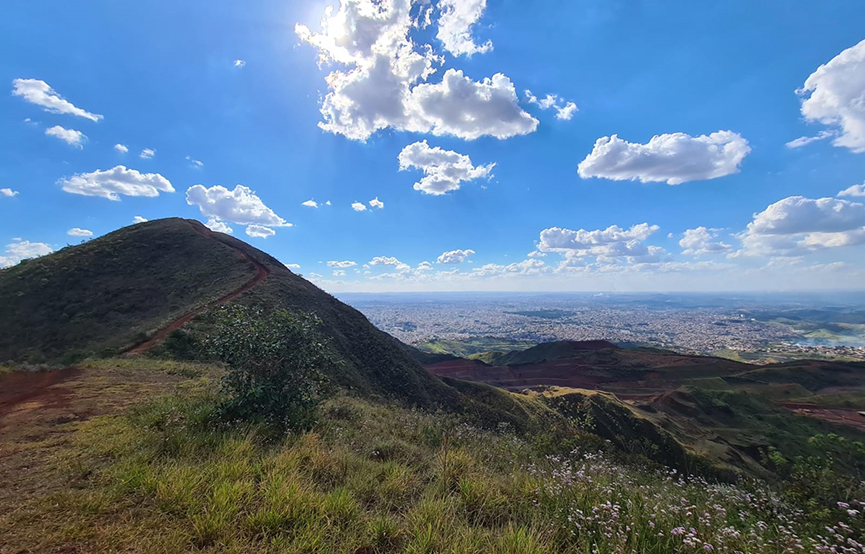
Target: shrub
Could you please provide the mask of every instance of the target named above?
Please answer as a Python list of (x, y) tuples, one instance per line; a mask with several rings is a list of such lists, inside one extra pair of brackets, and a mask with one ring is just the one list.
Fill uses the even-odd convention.
[(327, 382), (324, 371), (334, 364), (326, 342), (319, 332), (320, 321), (315, 315), (278, 310), (265, 314), (261, 309), (242, 306), (228, 306), (220, 309), (215, 315), (213, 328), (205, 341), (206, 352), (227, 364), (228, 370), (223, 379), (223, 387), (229, 398), (223, 408), (223, 414), (229, 418), (276, 425), (283, 430), (299, 430), (307, 428), (314, 422), (317, 407), (324, 398)]

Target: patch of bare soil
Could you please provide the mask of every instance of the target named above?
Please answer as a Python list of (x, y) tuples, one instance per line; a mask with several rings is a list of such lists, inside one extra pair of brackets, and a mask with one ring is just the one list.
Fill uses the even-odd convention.
[(844, 408), (829, 408), (807, 403), (785, 402), (781, 402), (780, 404), (798, 414), (821, 419), (834, 423), (852, 426), (860, 430), (865, 431), (865, 416), (861, 410)]
[[(56, 462), (57, 456), (70, 441), (78, 423), (94, 416), (118, 412), (132, 404), (171, 390), (185, 378), (160, 371), (127, 369), (95, 370), (70, 369), (41, 373), (16, 373), (0, 376), (0, 520), (13, 516), (15, 511), (32, 499), (61, 489), (65, 483), (65, 477)], [(0, 539), (0, 552), (5, 552), (2, 539)]]

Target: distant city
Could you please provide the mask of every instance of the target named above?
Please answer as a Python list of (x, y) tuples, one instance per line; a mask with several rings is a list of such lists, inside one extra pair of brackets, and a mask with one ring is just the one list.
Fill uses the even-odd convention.
[(609, 294), (395, 293), (391, 294), (341, 294), (340, 298), (365, 314), (373, 324), (404, 342), (418, 347), (433, 341), (469, 341), (483, 337), (497, 337), (516, 342), (534, 343), (561, 340), (585, 340), (602, 339), (625, 345), (658, 347), (686, 353), (719, 355), (750, 360), (816, 357), (865, 359), (865, 298), (860, 294), (805, 295)]

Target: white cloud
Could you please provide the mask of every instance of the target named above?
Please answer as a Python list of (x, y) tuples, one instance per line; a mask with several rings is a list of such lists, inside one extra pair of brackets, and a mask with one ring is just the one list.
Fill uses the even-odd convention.
[(802, 147), (817, 141), (820, 141), (835, 136), (836, 133), (832, 131), (822, 131), (814, 136), (803, 136), (788, 142), (784, 145), (788, 148), (793, 149)]
[(538, 275), (549, 271), (550, 269), (542, 260), (534, 259), (526, 259), (526, 260), (505, 265), (493, 264), (486, 264), (480, 267), (473, 269), (471, 276), (476, 277), (488, 277), (506, 275)]
[(241, 59), (236, 59), (233, 64), (235, 68), (236, 67), (241, 68), (245, 67), (246, 63), (247, 62)]
[(19, 239), (13, 239), (13, 242), (7, 245), (4, 255), (0, 256), (0, 268), (6, 268), (17, 264), (23, 260), (37, 257), (49, 254), (53, 252), (53, 248), (44, 243), (33, 243)]
[(539, 121), (520, 108), (513, 83), (508, 77), (500, 73), (479, 81), (473, 81), (464, 75), (461, 70), (448, 69), (445, 73), (442, 82), (438, 84), (423, 83), (412, 89), (411, 100), (414, 109), (419, 112), (426, 121), (426, 129), (434, 135), (451, 135), (468, 140), (473, 140), (485, 135), (503, 139), (535, 132)]
[(45, 135), (52, 136), (64, 141), (68, 144), (79, 149), (83, 148), (83, 142), (87, 137), (80, 131), (71, 129), (67, 129), (58, 125), (52, 127), (45, 130)]
[(506, 137), (533, 132), (539, 122), (520, 109), (511, 80), (501, 74), (479, 81), (472, 81), (460, 71), (448, 69), (440, 83), (433, 84), (426, 82), (444, 60), (427, 44), (417, 45), (409, 34), (416, 24), (411, 15), (412, 0), (392, 0), (385, 2), (370, 0), (342, 0), (338, 10), (326, 9), (321, 33), (313, 33), (306, 25), (297, 24), (295, 30), (300, 39), (319, 49), (319, 62), (334, 62), (347, 66), (347, 70), (334, 70), (326, 78), (329, 89), (321, 104), (322, 121), (318, 125), (325, 131), (343, 135), (352, 140), (365, 140), (378, 130), (389, 128), (402, 131), (451, 135), (470, 140), (483, 136)]
[[(186, 193), (187, 204), (198, 206), (203, 216), (216, 218), (220, 220), (245, 225), (277, 227), (288, 227), (293, 226), (265, 205), (259, 197), (248, 187), (237, 184), (233, 191), (219, 185), (207, 188), (200, 184), (189, 187)], [(254, 230), (260, 234), (252, 235), (248, 228), (246, 233), (252, 236), (260, 236), (268, 231)]]
[(330, 200), (326, 201), (325, 204), (326, 206), (330, 206), (332, 205)]
[(146, 148), (144, 149), (143, 149), (139, 156), (142, 159), (152, 159), (155, 155), (156, 151), (154, 149)]
[(129, 151), (128, 147), (122, 144), (118, 143), (119, 144), (115, 144), (113, 148), (119, 153), (121, 154), (125, 154)]
[(233, 229), (227, 224), (223, 221), (215, 217), (210, 217), (204, 225), (213, 231), (222, 233), (229, 234), (233, 233)]
[(817, 250), (847, 246), (865, 243), (865, 204), (834, 198), (811, 199), (800, 196), (790, 196), (770, 205), (762, 212), (755, 214), (753, 220), (739, 236), (743, 243), (743, 250), (734, 255), (761, 256), (798, 256)]
[(58, 181), (62, 186), (62, 190), (73, 194), (102, 197), (115, 201), (120, 200), (120, 195), (129, 196), (158, 197), (160, 192), (175, 192), (169, 180), (157, 173), (147, 173), (143, 174), (133, 169), (128, 169), (121, 164), (111, 169), (106, 171), (98, 170), (88, 173), (76, 174), (70, 178), (65, 178)]
[(556, 252), (565, 256), (570, 264), (584, 264), (586, 258), (596, 258), (597, 262), (612, 263), (622, 258), (630, 263), (655, 263), (666, 260), (667, 254), (663, 248), (644, 244), (645, 240), (659, 230), (659, 226), (641, 222), (627, 229), (614, 225), (607, 228), (589, 231), (584, 229), (574, 230), (556, 227), (548, 228), (541, 231), (538, 249), (543, 252)]
[(303, 206), (315, 208), (319, 207), (318, 203), (312, 199), (302, 202)]
[(104, 119), (102, 115), (94, 114), (77, 107), (57, 94), (45, 81), (34, 79), (14, 79), (12, 95), (21, 97), (26, 101), (42, 107), (47, 111), (51, 113), (62, 114), (67, 114), (85, 118), (95, 122)]
[(431, 263), (427, 261), (423, 261), (414, 269), (417, 271), (433, 271), (434, 267)]
[(368, 208), (363, 203), (355, 201), (351, 205), (352, 209), (357, 212), (361, 212), (366, 210)]
[(346, 274), (345, 270), (334, 270), (333, 272), (333, 276), (340, 277), (345, 276)]
[(464, 250), (458, 248), (457, 250), (449, 251), (442, 253), (437, 259), (438, 264), (458, 264), (464, 262), (471, 256), (475, 254), (475, 251), (468, 249)]
[(578, 173), (582, 178), (599, 177), (615, 180), (638, 180), (642, 182), (665, 182), (670, 185), (677, 185), (690, 181), (714, 179), (739, 172), (739, 166), (744, 158), (751, 151), (747, 141), (738, 134), (730, 131), (720, 131), (707, 135), (693, 137), (683, 133), (656, 135), (647, 144), (631, 143), (614, 136), (597, 139), (593, 151), (578, 165)]
[(301, 268), (300, 264), (287, 263), (285, 264), (284, 264), (286, 268), (294, 270), (299, 269)]
[(411, 269), (409, 265), (404, 263), (393, 257), (378, 256), (373, 258), (368, 264), (370, 266), (391, 266), (395, 267), (397, 271), (401, 272), (405, 272)]
[(369, 201), (369, 203), (370, 207), (374, 208), (383, 209), (384, 207), (384, 203), (377, 198), (379, 197), (375, 197), (374, 199)]
[(489, 52), (493, 47), (492, 42), (488, 40), (480, 45), (476, 44), (472, 37), (472, 28), (481, 17), (486, 7), (486, 0), (440, 0), (438, 4), (439, 13), (437, 38), (441, 41), (444, 48), (455, 56), (463, 55), (468, 56), (475, 54)]
[(251, 224), (246, 227), (245, 231), (248, 236), (252, 237), (261, 238), (265, 239), (271, 236), (275, 235), (275, 231), (268, 227), (261, 225)]
[(832, 128), (832, 132), (838, 134), (832, 143), (836, 146), (848, 148), (854, 152), (860, 153), (865, 152), (865, 91), (865, 39), (856, 45), (843, 51), (810, 75), (801, 88), (795, 92), (802, 97), (801, 112), (807, 121), (821, 123)]
[(716, 230), (702, 226), (693, 229), (689, 229), (684, 232), (683, 238), (679, 241), (679, 245), (682, 249), (683, 254), (697, 256), (709, 254), (718, 254), (730, 251), (732, 246), (716, 239), (718, 234)]
[(421, 169), (425, 175), (421, 180), (414, 184), (414, 189), (419, 190), (427, 194), (441, 195), (453, 190), (458, 190), (463, 182), (481, 178), (490, 178), (492, 170), (496, 164), (492, 163), (486, 165), (474, 166), (469, 156), (437, 147), (430, 148), (426, 140), (405, 146), (398, 156), (400, 171), (414, 168)]
[(0, 196), (7, 197), (13, 197), (19, 194), (20, 193), (9, 188), (3, 188), (1, 189), (0, 190)]
[(135, 215), (133, 219), (133, 224), (137, 224), (146, 222), (149, 220), (148, 219), (138, 215)]
[(577, 106), (574, 102), (565, 100), (555, 94), (548, 94), (542, 99), (538, 99), (528, 88), (524, 93), (527, 101), (531, 104), (538, 105), (542, 110), (553, 109), (556, 111), (556, 118), (562, 120), (570, 120), (578, 110)]
[(837, 196), (842, 197), (865, 197), (865, 184), (861, 184), (857, 185), (853, 185), (846, 189), (838, 193)]
[(200, 168), (204, 166), (203, 162), (200, 161), (191, 157), (192, 156), (186, 156), (186, 160), (190, 162), (194, 167), (199, 168)]
[(345, 268), (354, 267), (358, 265), (355, 261), (351, 261), (345, 260), (347, 261), (328, 261), (326, 265), (328, 266), (326, 267)]
[(89, 230), (75, 227), (67, 231), (67, 235), (75, 237), (93, 237), (93, 232)]

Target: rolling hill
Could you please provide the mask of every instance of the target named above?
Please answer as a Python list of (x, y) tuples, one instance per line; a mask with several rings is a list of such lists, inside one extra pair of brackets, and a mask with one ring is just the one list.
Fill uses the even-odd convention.
[[(365, 316), (289, 270), (275, 258), (229, 235), (213, 232), (197, 221), (171, 218), (128, 226), (100, 238), (0, 271), (0, 361), (69, 364), (90, 356), (106, 356), (145, 350), (182, 325), (195, 329), (197, 316), (212, 307), (229, 302), (315, 313), (323, 321), (322, 330), (333, 346), (341, 362), (330, 377), (336, 385), (355, 394), (383, 396), (411, 405), (475, 411), (481, 417), (498, 409), (497, 417), (521, 425), (526, 422), (526, 403), (468, 383), (459, 390), (427, 372), (402, 343), (371, 325)], [(502, 402), (494, 409), (471, 398), (472, 393), (497, 395)]]

